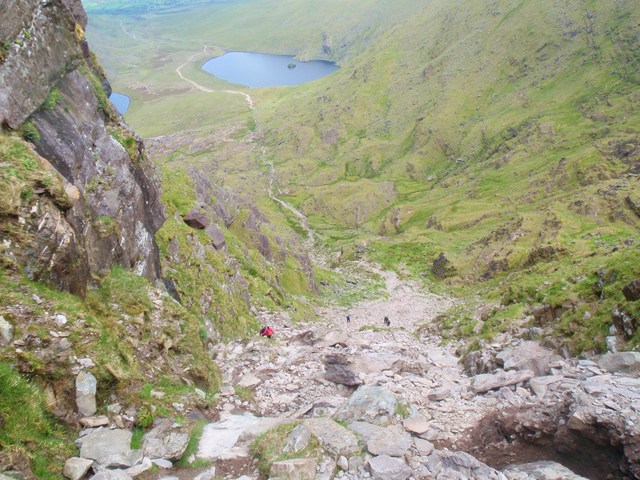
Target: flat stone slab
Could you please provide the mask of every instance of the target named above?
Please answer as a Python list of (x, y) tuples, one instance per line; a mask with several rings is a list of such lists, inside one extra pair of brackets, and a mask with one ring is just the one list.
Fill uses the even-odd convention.
[(319, 441), (323, 448), (335, 455), (343, 455), (347, 457), (360, 452), (357, 439), (351, 431), (331, 419), (321, 418), (312, 418), (304, 421), (304, 424)]
[(511, 370), (513, 371), (501, 372), (494, 374), (484, 374), (476, 375), (472, 380), (472, 385), (473, 391), (477, 394), (487, 392), (494, 389), (498, 389), (507, 386), (513, 385), (527, 381), (534, 377), (534, 372), (529, 370), (519, 371)]
[(244, 431), (258, 423), (261, 419), (252, 415), (249, 414), (245, 415), (233, 415), (222, 421), (205, 425), (196, 456), (199, 459), (207, 460), (230, 459), (248, 457), (249, 453), (246, 447), (236, 446), (240, 437)]
[(81, 442), (80, 457), (95, 460), (101, 464), (106, 464), (114, 457), (130, 458), (133, 452), (130, 447), (132, 435), (130, 431), (122, 429), (117, 429), (111, 430), (103, 429), (90, 433), (79, 440)]

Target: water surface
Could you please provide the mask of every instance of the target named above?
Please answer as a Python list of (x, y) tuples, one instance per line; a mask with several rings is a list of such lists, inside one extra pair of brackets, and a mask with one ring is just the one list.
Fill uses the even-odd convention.
[(332, 62), (317, 60), (302, 62), (295, 60), (293, 56), (245, 52), (230, 52), (208, 61), (201, 68), (207, 72), (226, 81), (251, 87), (292, 86), (297, 85), (318, 79), (336, 71), (339, 67)]
[(114, 92), (113, 92), (109, 98), (120, 114), (124, 115), (128, 109), (130, 102), (130, 98), (126, 95)]

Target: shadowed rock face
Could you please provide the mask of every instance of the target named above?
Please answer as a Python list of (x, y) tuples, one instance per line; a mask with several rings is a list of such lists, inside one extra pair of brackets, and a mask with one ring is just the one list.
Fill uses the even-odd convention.
[[(109, 85), (92, 63), (82, 32), (86, 22), (86, 16), (80, 0), (9, 0), (0, 7), (1, 40), (12, 43), (0, 65), (0, 122), (4, 128), (16, 129), (28, 118), (39, 133), (33, 140), (36, 150), (62, 178), (71, 203), (61, 207), (43, 199), (30, 212), (20, 212), (18, 222), (26, 240), (12, 252), (19, 263), (26, 266), (30, 278), (51, 282), (59, 288), (82, 294), (93, 277), (105, 273), (117, 264), (155, 281), (160, 275), (158, 249), (153, 236), (164, 222), (165, 214), (159, 199), (159, 187), (152, 168), (144, 153), (144, 144), (118, 119), (107, 116), (87, 73), (92, 70), (101, 83)], [(115, 139), (111, 132), (117, 131), (131, 139), (136, 158)], [(41, 106), (54, 87), (59, 93), (55, 105)], [(76, 68), (81, 65), (87, 66), (82, 73)]]

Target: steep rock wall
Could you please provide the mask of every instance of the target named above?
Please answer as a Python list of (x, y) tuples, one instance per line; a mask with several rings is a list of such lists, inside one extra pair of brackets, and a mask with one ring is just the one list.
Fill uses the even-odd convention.
[(36, 197), (15, 210), (0, 215), (0, 223), (12, 224), (13, 228), (3, 228), (0, 234), (14, 262), (26, 267), (26, 272), (31, 278), (48, 281), (63, 289), (82, 294), (92, 279), (110, 270), (113, 265), (122, 265), (152, 280), (160, 277), (158, 250), (153, 236), (164, 222), (165, 214), (159, 198), (159, 185), (140, 139), (133, 134), (114, 111), (108, 100), (108, 83), (92, 58), (82, 33), (87, 19), (80, 0), (10, 0), (0, 7), (1, 40), (4, 44), (0, 65), (0, 122), (5, 130), (24, 130), (27, 124), (29, 133), (23, 135), (62, 178), (69, 201), (63, 208), (42, 198), (47, 192), (35, 191)]

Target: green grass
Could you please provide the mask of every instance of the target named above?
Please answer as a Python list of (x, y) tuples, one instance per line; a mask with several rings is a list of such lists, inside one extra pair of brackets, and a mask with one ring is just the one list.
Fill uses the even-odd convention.
[(45, 397), (43, 393), (37, 385), (21, 376), (6, 362), (0, 362), (0, 417), (2, 421), (0, 432), (0, 464), (14, 464), (25, 468), (23, 461), (27, 459), (35, 476), (44, 479), (62, 479), (62, 464), (76, 452), (73, 442), (74, 433), (54, 419), (47, 411)]
[[(303, 235), (297, 220), (266, 197), (269, 163), (274, 162), (274, 182), (283, 198), (307, 215), (323, 247), (342, 254), (333, 266), (361, 257), (422, 281), (429, 288), (444, 293), (485, 296), (504, 305), (486, 324), (478, 325), (468, 312), (448, 329), (454, 338), (489, 338), (522, 319), (533, 305), (574, 302), (556, 332), (576, 351), (603, 348), (602, 334), (611, 322), (610, 311), (619, 294), (593, 302), (571, 279), (590, 275), (600, 264), (614, 267), (622, 259), (599, 244), (627, 250), (620, 240), (639, 242), (639, 220), (623, 203), (638, 188), (627, 173), (637, 159), (620, 154), (625, 144), (636, 142), (640, 131), (640, 99), (637, 95), (640, 47), (634, 28), (640, 18), (640, 8), (634, 4), (568, 2), (469, 4), (463, 9), (444, 0), (426, 3), (412, 0), (391, 4), (372, 0), (349, 6), (350, 15), (319, 21), (342, 6), (331, 3), (303, 18), (301, 5), (291, 1), (221, 4), (163, 15), (145, 14), (144, 21), (105, 15), (94, 16), (93, 45), (100, 45), (101, 56), (114, 75), (114, 84), (134, 99), (127, 119), (146, 136), (182, 133), (190, 142), (176, 142), (174, 151), (159, 161), (176, 172), (192, 168), (207, 172), (208, 179), (254, 201), (268, 215), (273, 229), (288, 239)], [(339, 60), (341, 69), (330, 77), (293, 88), (248, 90), (257, 106), (250, 112), (242, 97), (219, 92), (230, 86), (198, 70), (203, 59), (220, 54), (222, 49), (255, 50)], [(234, 223), (231, 252), (241, 264), (254, 299), (271, 309), (284, 304), (288, 289), (297, 294), (305, 289), (299, 266), (284, 262), (284, 274), (270, 275), (255, 252), (241, 253), (242, 245), (256, 246), (252, 239)], [(331, 285), (322, 290), (345, 306), (374, 295), (375, 287), (366, 279), (351, 287), (331, 274), (315, 272)], [(434, 278), (429, 269), (438, 253), (444, 252), (458, 274), (442, 280)], [(167, 200), (182, 213), (194, 204), (170, 185)], [(216, 93), (197, 91), (175, 74), (178, 66), (186, 76)], [(552, 260), (535, 255), (547, 247), (559, 252)], [(592, 12), (595, 24), (591, 34), (582, 26)], [(133, 42), (120, 29), (119, 22), (139, 39)], [(153, 54), (140, 55), (153, 37)], [(323, 52), (322, 34), (335, 48)], [(197, 280), (191, 273), (182, 278), (182, 285)], [(587, 307), (593, 316), (577, 318)], [(355, 250), (357, 244), (367, 245), (364, 254)], [(184, 295), (197, 297), (199, 292), (185, 290)], [(316, 32), (317, 25), (332, 25)]]
[(197, 468), (209, 466), (210, 462), (203, 463), (202, 461), (196, 460), (197, 461), (189, 464), (189, 458), (197, 453), (200, 440), (202, 436), (204, 428), (207, 423), (206, 421), (201, 420), (194, 423), (187, 447), (181, 458), (174, 464), (178, 467), (188, 467)]

